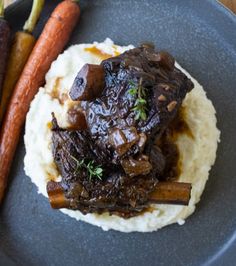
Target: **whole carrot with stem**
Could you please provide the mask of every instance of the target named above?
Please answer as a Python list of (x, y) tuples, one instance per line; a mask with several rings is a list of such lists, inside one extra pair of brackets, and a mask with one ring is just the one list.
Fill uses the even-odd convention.
[(0, 132), (0, 202), (2, 201), (7, 183), (7, 178), (17, 145), (22, 127), (31, 102), (37, 92), (39, 87), (44, 84), (45, 75), (49, 69), (51, 64), (62, 51), (69, 39), (70, 35), (76, 24), (80, 14), (80, 9), (77, 3), (71, 0), (64, 0), (57, 6), (51, 15), (34, 47), (32, 52), (14, 89), (13, 94), (7, 108), (6, 114), (3, 121), (3, 125)]
[(2, 87), (3, 83), (3, 79), (5, 72), (6, 62), (8, 54), (8, 50), (10, 38), (10, 28), (7, 22), (4, 18), (4, 1), (2, 0), (0, 0), (0, 97), (1, 99)]
[(9, 56), (5, 77), (2, 90), (2, 95), (0, 105), (0, 124), (2, 120), (7, 106), (7, 104), (18, 79), (33, 48), (35, 44), (36, 40), (32, 34), (41, 12), (44, 4), (44, 0), (34, 0), (33, 3), (30, 15), (23, 28), (23, 31), (19, 31), (15, 33), (13, 44), (10, 51)]

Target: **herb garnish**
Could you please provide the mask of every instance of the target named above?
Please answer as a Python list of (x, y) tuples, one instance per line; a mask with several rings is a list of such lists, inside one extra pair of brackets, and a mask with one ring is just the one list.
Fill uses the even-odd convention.
[(99, 166), (95, 166), (93, 160), (88, 162), (87, 164), (86, 164), (84, 159), (80, 160), (77, 159), (73, 156), (70, 157), (76, 162), (76, 166), (74, 174), (76, 174), (82, 169), (80, 168), (85, 168), (87, 171), (89, 175), (89, 178), (90, 180), (95, 177), (101, 180), (102, 180), (103, 170), (99, 164)]
[(132, 111), (135, 111), (135, 120), (140, 120), (138, 119), (145, 120), (147, 119), (147, 113), (146, 115), (147, 107), (147, 102), (145, 98), (146, 96), (146, 87), (145, 89), (142, 85), (142, 79), (140, 79), (138, 86), (132, 81), (129, 82), (130, 86), (128, 93), (133, 96), (136, 96), (137, 98), (135, 102), (134, 108), (132, 108)]
[(87, 171), (88, 169), (90, 179), (94, 177), (96, 177), (101, 180), (102, 179), (103, 169), (99, 166), (94, 166), (94, 161), (90, 161), (87, 165)]

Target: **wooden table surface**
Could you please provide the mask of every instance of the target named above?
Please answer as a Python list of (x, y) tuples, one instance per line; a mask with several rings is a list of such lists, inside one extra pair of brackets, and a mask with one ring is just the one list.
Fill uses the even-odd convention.
[(236, 14), (236, 0), (221, 0), (222, 3), (230, 9)]
[[(236, 14), (236, 0), (220, 0), (220, 2), (221, 2), (230, 9)], [(6, 0), (4, 1), (6, 6), (10, 4), (16, 0)]]

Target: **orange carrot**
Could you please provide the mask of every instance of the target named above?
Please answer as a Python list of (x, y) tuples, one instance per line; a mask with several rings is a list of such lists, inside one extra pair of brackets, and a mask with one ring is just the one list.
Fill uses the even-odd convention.
[(9, 103), (0, 133), (0, 202), (2, 201), (7, 183), (7, 178), (17, 145), (22, 127), (31, 102), (38, 90), (38, 88), (44, 84), (45, 75), (49, 69), (51, 64), (62, 51), (65, 45), (68, 41), (71, 33), (76, 24), (80, 14), (80, 7), (73, 1), (69, 0), (65, 0), (56, 7), (44, 28), (32, 52), (16, 85), (13, 94)]
[(1, 98), (2, 88), (5, 72), (6, 65), (7, 61), (8, 53), (8, 49), (10, 41), (10, 28), (8, 23), (4, 18), (4, 1), (2, 0), (0, 0), (0, 100)]
[(44, 0), (34, 0), (33, 3), (31, 12), (29, 17), (24, 26), (23, 31), (19, 31), (15, 33), (13, 44), (10, 50), (5, 76), (4, 82), (3, 84), (2, 93), (0, 101), (0, 126), (8, 103), (13, 90), (20, 75), (35, 44), (36, 40), (32, 34), (41, 12), (44, 4)]

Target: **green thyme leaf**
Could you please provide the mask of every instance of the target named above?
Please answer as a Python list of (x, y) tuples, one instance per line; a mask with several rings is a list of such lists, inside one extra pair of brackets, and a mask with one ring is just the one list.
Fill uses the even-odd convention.
[(103, 173), (103, 169), (99, 166), (95, 166), (94, 163), (94, 161), (90, 161), (87, 165), (87, 169), (89, 174), (90, 179), (94, 178), (95, 177), (101, 180), (102, 178)]
[(136, 84), (132, 81), (129, 82), (130, 90), (129, 88), (128, 93), (132, 96), (136, 96), (137, 98), (135, 102), (134, 106), (131, 110), (135, 112), (135, 120), (146, 120), (147, 118), (147, 113), (146, 115), (147, 109), (147, 100), (145, 99), (146, 95), (146, 87), (145, 89), (142, 85), (142, 79), (140, 79), (140, 83), (138, 85)]
[(142, 98), (138, 98), (136, 101), (136, 105), (139, 105), (137, 104), (142, 105), (146, 105), (147, 101), (146, 100)]
[(97, 176), (98, 175), (102, 174), (103, 170), (102, 168), (98, 167), (97, 166), (95, 173), (96, 171)]
[(133, 96), (135, 96), (137, 93), (137, 89), (136, 88), (132, 88), (128, 90), (128, 93)]
[(140, 114), (140, 118), (143, 120), (146, 120), (147, 118), (147, 116), (145, 112), (141, 112)]
[(90, 179), (94, 178), (95, 177), (101, 180), (102, 180), (103, 170), (101, 167), (102, 166), (95, 166), (94, 164), (94, 160), (90, 161), (86, 164), (84, 159), (80, 160), (71, 155), (71, 158), (76, 162), (76, 166), (75, 169), (74, 174), (78, 174), (80, 172), (81, 168), (85, 168), (87, 171)]

